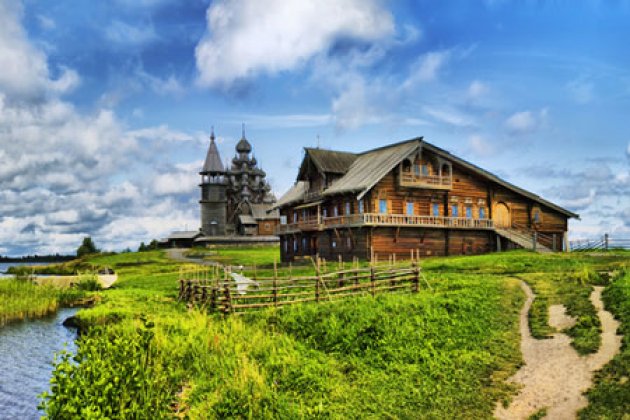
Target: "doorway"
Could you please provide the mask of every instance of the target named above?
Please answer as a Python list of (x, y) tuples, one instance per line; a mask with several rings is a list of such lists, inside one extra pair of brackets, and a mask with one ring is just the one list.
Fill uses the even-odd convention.
[(505, 203), (501, 202), (496, 204), (495, 208), (494, 217), (494, 223), (495, 227), (504, 228), (511, 228), (511, 223), (509, 209)]

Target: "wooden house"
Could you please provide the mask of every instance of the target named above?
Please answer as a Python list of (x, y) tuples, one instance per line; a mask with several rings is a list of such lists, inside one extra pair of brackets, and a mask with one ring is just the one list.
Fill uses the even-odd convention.
[(478, 254), (519, 247), (547, 251), (567, 249), (568, 219), (578, 215), (514, 185), (420, 138), (409, 140), (356, 154), (307, 147), (294, 186), (274, 205), (280, 212), (280, 222), (275, 232), (281, 239), (281, 256), (283, 261), (314, 255), (329, 259), (358, 257), (362, 259), (420, 256)]

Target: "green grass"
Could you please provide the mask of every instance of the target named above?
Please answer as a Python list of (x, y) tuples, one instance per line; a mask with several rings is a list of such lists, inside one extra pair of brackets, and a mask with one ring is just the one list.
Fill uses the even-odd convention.
[(548, 318), (549, 306), (561, 304), (565, 306), (567, 314), (577, 319), (575, 325), (563, 331), (572, 338), (572, 346), (582, 355), (593, 353), (599, 349), (601, 328), (599, 319), (590, 299), (593, 284), (599, 284), (601, 281), (597, 275), (591, 274), (584, 280), (583, 269), (576, 272), (540, 274), (521, 274), (519, 277), (528, 283), (532, 288), (536, 295), (529, 314), (530, 329), (533, 337), (540, 339), (548, 338), (557, 331), (548, 324)]
[(37, 286), (29, 281), (19, 280), (4, 279), (0, 281), (0, 327), (10, 322), (31, 318), (36, 318), (45, 316), (54, 313), (61, 305), (78, 300), (84, 295), (81, 291), (73, 290), (64, 290), (50, 286)]
[[(194, 418), (491, 418), (496, 401), (508, 401), (515, 389), (505, 381), (520, 365), (518, 314), (524, 300), (516, 276), (526, 279), (551, 304), (558, 302), (568, 305), (570, 313), (585, 317), (590, 309), (586, 303), (594, 270), (623, 266), (625, 255), (609, 253), (600, 259), (586, 254), (571, 256), (513, 252), (472, 257), (434, 258), (421, 263), (432, 289), (422, 288), (419, 294), (397, 294), (358, 298), (332, 303), (308, 304), (231, 317), (203, 313), (176, 300), (179, 264), (167, 259), (161, 251), (93, 257), (86, 263), (113, 267), (120, 279), (111, 290), (103, 291), (101, 304), (78, 313), (79, 320), (90, 332), (79, 340), (79, 352), (74, 359), (64, 355), (59, 361), (53, 379), (57, 385), (43, 403), (49, 415), (120, 418), (148, 416), (150, 411), (160, 418), (172, 415)], [(252, 248), (230, 249), (216, 250), (233, 265), (269, 265), (278, 249)], [(592, 328), (584, 323), (574, 333), (574, 344), (590, 351), (595, 345), (588, 333)], [(542, 333), (547, 323), (546, 308), (539, 308), (537, 327)], [(312, 265), (292, 267), (294, 273), (313, 273)], [(259, 276), (270, 273), (270, 267), (258, 269)], [(326, 270), (333, 270), (337, 263), (328, 263)]]
[(240, 246), (238, 247), (230, 247), (196, 248), (186, 251), (185, 255), (191, 258), (196, 258), (215, 261), (227, 265), (265, 266), (269, 267), (276, 263), (280, 264), (280, 251), (278, 246)]
[(623, 335), (622, 346), (620, 353), (600, 371), (595, 374), (594, 385), (587, 394), (590, 405), (579, 413), (580, 419), (630, 419), (630, 276), (630, 270), (625, 269), (610, 286), (605, 289), (602, 297), (606, 306), (621, 324), (618, 333)]

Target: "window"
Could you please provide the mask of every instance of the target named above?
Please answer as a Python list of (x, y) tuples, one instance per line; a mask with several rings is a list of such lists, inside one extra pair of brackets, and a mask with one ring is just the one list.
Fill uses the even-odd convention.
[(294, 239), (293, 242), (293, 249), (294, 253), (297, 253), (298, 249), (298, 243), (296, 239)]
[(284, 239), (283, 242), (284, 253), (286, 254), (288, 250), (288, 240), (286, 239)]
[(407, 202), (406, 205), (406, 214), (411, 216), (412, 215), (414, 214), (414, 203), (412, 202)]
[(297, 223), (298, 219), (298, 214), (299, 213), (295, 212), (293, 214), (293, 222), (296, 223)]
[(385, 199), (380, 199), (379, 202), (379, 212), (382, 214), (386, 214), (387, 212), (387, 200)]
[(470, 206), (466, 206), (465, 208), (466, 218), (472, 218), (472, 207)]
[(263, 224), (265, 230), (270, 230), (271, 228), (271, 227), (270, 223), (266, 222), (265, 221), (264, 226)]
[(334, 249), (336, 249), (336, 246), (337, 244), (335, 239), (333, 239), (331, 243), (331, 247)]
[(352, 241), (351, 237), (347, 237), (346, 240), (346, 247), (348, 250), (352, 250)]
[(485, 217), (485, 209), (484, 207), (480, 207), (479, 210), (479, 218), (481, 219), (485, 219), (486, 215)]
[(362, 199), (358, 201), (358, 212), (362, 214), (364, 211), (364, 203), (363, 199)]
[(414, 174), (417, 176), (421, 175), (420, 174), (420, 166), (418, 164), (414, 164)]
[(302, 211), (302, 220), (306, 220), (307, 218), (307, 211), (308, 210), (304, 209)]
[(451, 216), (454, 217), (458, 217), (458, 206), (457, 204), (453, 204), (451, 207)]
[(436, 217), (438, 217), (440, 212), (439, 211), (439, 203), (433, 203), (432, 208), (432, 215)]
[(323, 217), (327, 217), (328, 216), (328, 212), (326, 208), (324, 208), (323, 211)]
[(347, 215), (351, 214), (351, 204), (350, 202), (346, 202), (345, 205), (345, 214)]
[(333, 208), (333, 216), (336, 217), (339, 215), (339, 210), (337, 205), (336, 204)]
[(540, 212), (539, 210), (535, 210), (534, 212), (533, 219), (534, 223), (539, 223), (540, 221)]
[(304, 236), (302, 239), (302, 250), (304, 254), (307, 248), (307, 240)]
[(287, 216), (285, 215), (281, 215), (280, 218), (280, 222), (282, 225), (286, 225), (287, 223)]
[(423, 164), (422, 167), (422, 175), (424, 176), (428, 176), (429, 174), (428, 166), (425, 164)]

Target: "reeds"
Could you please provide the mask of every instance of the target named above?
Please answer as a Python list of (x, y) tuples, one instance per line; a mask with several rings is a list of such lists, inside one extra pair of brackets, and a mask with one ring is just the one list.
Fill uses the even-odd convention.
[(4, 280), (0, 282), (0, 327), (5, 325), (10, 322), (33, 318), (42, 317), (54, 313), (59, 307), (58, 291), (52, 287), (38, 286), (26, 281), (12, 280)]

